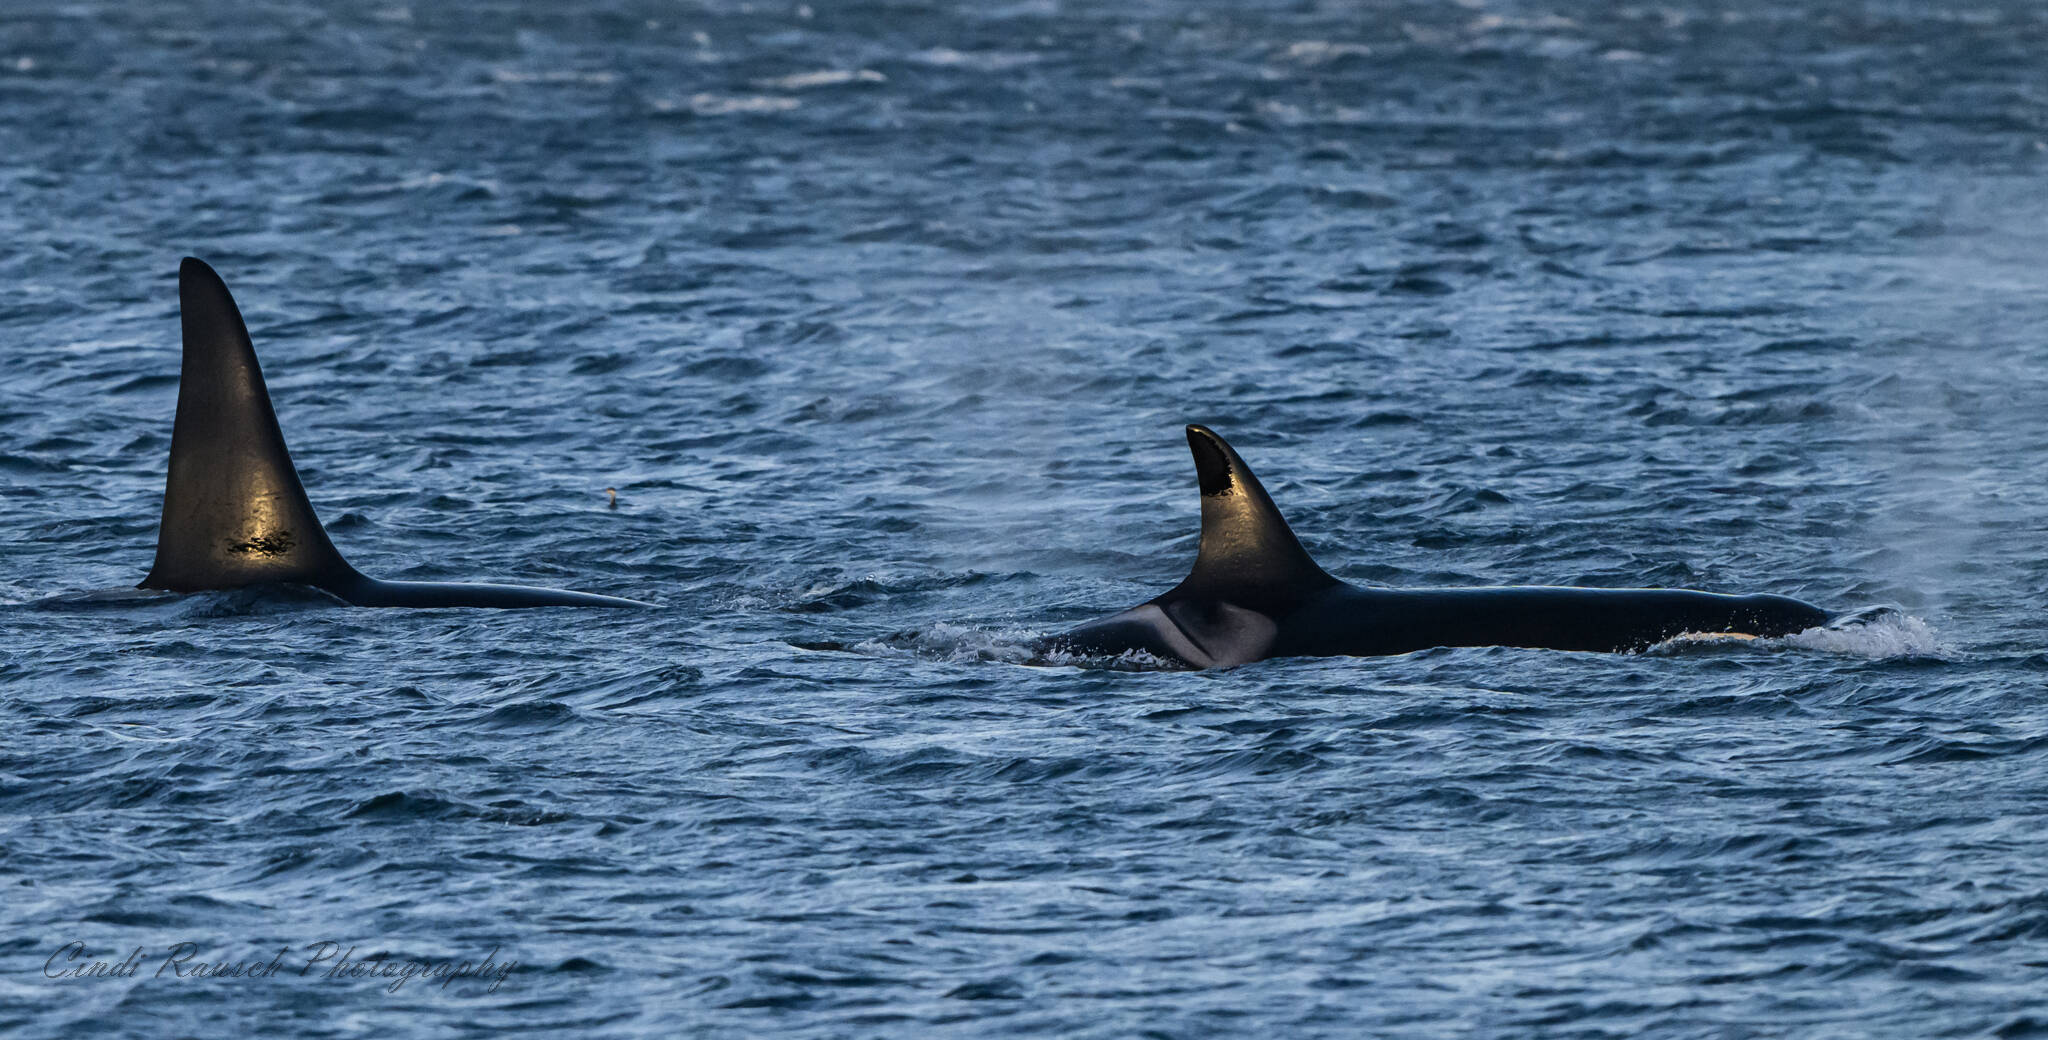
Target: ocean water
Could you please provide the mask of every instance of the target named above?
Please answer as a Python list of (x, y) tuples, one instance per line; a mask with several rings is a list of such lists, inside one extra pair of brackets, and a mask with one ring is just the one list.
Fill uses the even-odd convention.
[[(2048, 10), (2034, 3), (1036, 2), (173, 4), (16, 0), (0, 11), (0, 994), (7, 1036), (1053, 1036), (2014, 1037), (2048, 1035), (2048, 562)], [(1211, 674), (1027, 662), (1028, 639), (1150, 598), (1192, 559), (1198, 502), (1180, 425), (1198, 420), (1233, 439), (1326, 569), (1355, 583), (1660, 585), (1799, 596), (1859, 622), (1783, 640), (1607, 655), (1492, 649), (1261, 663)], [(150, 566), (178, 375), (175, 270), (187, 253), (213, 262), (241, 299), (304, 483), (342, 552), (373, 576), (550, 584), (657, 601), (649, 611), (363, 610), (280, 589), (87, 606), (67, 594), (132, 586)]]

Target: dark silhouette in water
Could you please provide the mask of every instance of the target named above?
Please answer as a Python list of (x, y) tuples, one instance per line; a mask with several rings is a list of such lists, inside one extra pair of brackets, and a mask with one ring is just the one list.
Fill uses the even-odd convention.
[(381, 581), (356, 572), (333, 546), (305, 494), (280, 431), (243, 319), (221, 278), (204, 262), (186, 257), (179, 272), (184, 356), (155, 565), (138, 588), (182, 592), (289, 582), (317, 587), (356, 606), (436, 607), (645, 606), (637, 601), (570, 591), (503, 585)]
[(1687, 590), (1532, 587), (1385, 589), (1351, 586), (1325, 573), (1306, 553), (1251, 470), (1220, 436), (1198, 424), (1187, 427), (1202, 496), (1202, 530), (1194, 569), (1177, 587), (1149, 602), (1038, 642), (1037, 650), (1107, 657), (1135, 650), (1194, 668), (1225, 667), (1273, 657), (1391, 655), (1440, 646), (1506, 646), (1611, 652), (1637, 650), (1685, 634), (1761, 637), (1784, 635), (1827, 624), (1832, 615), (1804, 602), (1777, 595), (1734, 596)]

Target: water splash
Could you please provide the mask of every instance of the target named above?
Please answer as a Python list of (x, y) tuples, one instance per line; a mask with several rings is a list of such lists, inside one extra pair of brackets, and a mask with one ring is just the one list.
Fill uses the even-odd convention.
[(1812, 629), (1772, 641), (1782, 645), (1875, 659), (1910, 657), (1944, 657), (1954, 652), (1925, 620), (1896, 609), (1880, 608), (1856, 615), (1830, 625)]
[(864, 641), (848, 647), (852, 652), (876, 655), (908, 653), (922, 659), (952, 663), (1002, 662), (1022, 664), (1035, 655), (1030, 644), (1036, 634), (1020, 628), (987, 628), (939, 622), (927, 629), (901, 631), (879, 639)]
[(882, 656), (906, 654), (922, 659), (946, 663), (995, 663), (1121, 671), (1183, 671), (1185, 666), (1136, 649), (1112, 656), (1084, 655), (1061, 651), (1041, 651), (1035, 646), (1040, 634), (1025, 628), (990, 628), (939, 622), (927, 629), (908, 630), (850, 645), (810, 644), (810, 649), (837, 649), (855, 653)]

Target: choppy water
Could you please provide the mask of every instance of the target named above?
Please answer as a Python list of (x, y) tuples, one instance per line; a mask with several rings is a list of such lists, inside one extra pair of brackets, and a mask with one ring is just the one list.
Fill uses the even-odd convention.
[[(0, 20), (0, 958), (0, 1032), (24, 1035), (914, 1035), (2033, 1036), (2048, 1032), (2048, 714), (2042, 710), (2048, 435), (2048, 15), (2037, 5), (1371, 3), (674, 4), (156, 5), (26, 0)], [(1624, 656), (1476, 649), (1181, 674), (1019, 666), (1024, 639), (1145, 599), (1180, 577), (1197, 528), (1183, 421), (1231, 435), (1329, 570), (1362, 583), (1654, 584), (1793, 594), (1833, 609), (1898, 608), (1862, 631)], [(651, 611), (370, 611), (251, 591), (96, 609), (30, 607), (61, 592), (133, 585), (150, 563), (177, 373), (174, 269), (186, 252), (211, 259), (240, 295), (309, 493), (353, 563), (383, 578), (523, 580), (659, 600)], [(403, 961), (516, 961), (503, 982), (300, 978), (306, 945), (325, 940)], [(291, 958), (273, 978), (149, 978), (179, 941), (208, 961)], [(146, 948), (139, 978), (46, 979), (65, 943), (107, 961)]]

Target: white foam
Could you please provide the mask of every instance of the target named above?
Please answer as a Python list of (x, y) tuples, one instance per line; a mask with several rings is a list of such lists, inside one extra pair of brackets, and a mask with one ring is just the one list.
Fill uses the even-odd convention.
[(1923, 620), (1900, 611), (1887, 610), (1871, 618), (1806, 630), (1775, 641), (1784, 645), (1876, 659), (1898, 657), (1940, 656), (1950, 652), (1935, 631)]
[(1132, 649), (1113, 656), (1083, 655), (1057, 650), (1040, 655), (1027, 663), (1045, 666), (1064, 666), (1119, 671), (1187, 671), (1189, 666), (1154, 655), (1141, 649)]
[(1747, 645), (1766, 650), (1793, 648), (1877, 659), (1908, 657), (1940, 656), (1950, 652), (1930, 626), (1920, 619), (1888, 607), (1864, 612), (1832, 624), (1781, 637), (1765, 638), (1739, 633), (1686, 632), (1649, 647), (1644, 652), (1650, 654), (1682, 653), (1695, 648), (1727, 648)]
[(902, 633), (850, 646), (853, 652), (880, 656), (907, 653), (922, 659), (951, 663), (1002, 663), (1084, 667), (1131, 671), (1179, 670), (1182, 666), (1136, 649), (1111, 657), (1054, 652), (1042, 655), (1033, 648), (1039, 633), (1023, 628), (986, 628), (939, 622), (927, 629)]
[(1017, 629), (990, 629), (939, 622), (927, 629), (903, 633), (880, 640), (872, 640), (853, 646), (854, 651), (871, 654), (906, 651), (918, 657), (950, 663), (999, 662), (1021, 663), (1031, 657), (1030, 633)]

